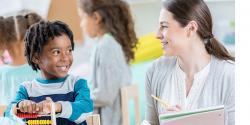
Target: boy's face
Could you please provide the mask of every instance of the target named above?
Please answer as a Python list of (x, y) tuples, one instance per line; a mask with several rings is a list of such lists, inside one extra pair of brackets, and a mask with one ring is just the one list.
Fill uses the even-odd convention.
[(38, 63), (37, 63), (41, 71), (44, 78), (47, 79), (61, 78), (66, 76), (68, 73), (70, 67), (71, 67), (73, 60), (72, 51), (72, 47), (70, 39), (64, 33), (63, 35), (56, 37), (52, 40), (47, 43), (43, 48), (42, 52), (39, 56), (38, 59)]

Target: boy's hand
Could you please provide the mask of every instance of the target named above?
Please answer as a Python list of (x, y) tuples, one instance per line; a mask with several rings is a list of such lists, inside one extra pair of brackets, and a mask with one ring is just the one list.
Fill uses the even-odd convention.
[(34, 102), (30, 100), (25, 100), (21, 101), (18, 105), (20, 111), (26, 113), (35, 113), (39, 112), (39, 106)]
[[(51, 103), (54, 103), (52, 99), (48, 97), (47, 96), (46, 100), (43, 101), (38, 103), (38, 104), (40, 108), (39, 114), (41, 114), (46, 115), (51, 113)], [(62, 108), (60, 103), (59, 102), (55, 102), (55, 111), (57, 112), (61, 112), (61, 110)]]
[(40, 108), (39, 113), (40, 114), (46, 115), (51, 113), (51, 103), (53, 103), (52, 99), (48, 97), (45, 98), (47, 99), (38, 103), (38, 104)]

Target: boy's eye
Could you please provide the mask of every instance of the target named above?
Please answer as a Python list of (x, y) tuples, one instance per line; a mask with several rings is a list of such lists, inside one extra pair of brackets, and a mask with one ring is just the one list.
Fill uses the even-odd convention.
[(72, 53), (72, 48), (71, 48), (67, 50), (67, 53)]
[(60, 53), (60, 51), (59, 50), (56, 50), (52, 51), (52, 54), (55, 55), (59, 55)]

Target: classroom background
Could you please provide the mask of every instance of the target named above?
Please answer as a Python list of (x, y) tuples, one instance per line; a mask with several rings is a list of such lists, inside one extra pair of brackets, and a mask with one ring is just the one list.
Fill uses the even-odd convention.
[[(77, 7), (76, 0), (0, 0), (0, 16), (7, 16), (14, 15), (18, 11), (24, 9), (32, 10), (36, 12), (46, 19), (53, 20), (61, 20), (67, 23), (73, 31), (75, 39), (76, 45), (75, 51), (73, 52), (74, 56), (74, 63), (71, 69), (71, 73), (82, 76), (87, 79), (89, 79), (91, 72), (89, 60), (91, 50), (96, 44), (86, 37), (84, 35), (80, 28), (80, 21), (79, 17), (77, 13)], [(139, 39), (139, 43), (137, 47), (135, 55), (135, 60), (131, 63), (131, 68), (133, 76), (133, 84), (137, 84), (139, 90), (140, 116), (143, 120), (145, 111), (144, 106), (145, 102), (144, 95), (144, 84), (145, 74), (147, 69), (152, 63), (152, 61), (159, 57), (163, 54), (162, 51), (160, 41), (155, 38), (155, 34), (158, 27), (158, 20), (159, 14), (161, 7), (161, 0), (126, 0), (129, 4), (135, 23), (136, 34)], [(225, 45), (232, 55), (235, 55), (235, 0), (205, 0), (209, 7), (213, 17), (213, 21), (214, 25), (213, 29), (215, 37)], [(129, 104), (129, 116), (131, 119), (131, 124), (135, 124), (135, 110), (134, 103), (132, 100)], [(11, 61), (9, 58), (6, 62)]]

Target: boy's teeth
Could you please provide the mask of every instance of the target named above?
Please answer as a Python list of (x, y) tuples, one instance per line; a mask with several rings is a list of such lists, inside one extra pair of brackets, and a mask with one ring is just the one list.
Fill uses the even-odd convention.
[(61, 70), (65, 71), (67, 67), (65, 65), (64, 67), (60, 67)]

